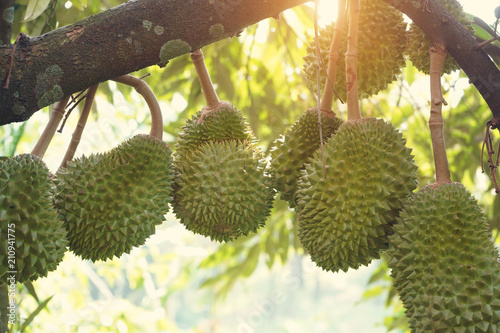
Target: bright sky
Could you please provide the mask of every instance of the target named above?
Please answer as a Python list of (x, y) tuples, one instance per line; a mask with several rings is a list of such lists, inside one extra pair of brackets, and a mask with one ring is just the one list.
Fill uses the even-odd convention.
[[(479, 17), (489, 24), (491, 24), (495, 21), (494, 10), (497, 6), (500, 6), (500, 1), (496, 0), (459, 0), (463, 7), (465, 11), (469, 13)], [(336, 15), (337, 7), (337, 1), (327, 0), (321, 0), (320, 4), (320, 8), (319, 12), (322, 19), (320, 21), (320, 25), (323, 25), (332, 21)]]

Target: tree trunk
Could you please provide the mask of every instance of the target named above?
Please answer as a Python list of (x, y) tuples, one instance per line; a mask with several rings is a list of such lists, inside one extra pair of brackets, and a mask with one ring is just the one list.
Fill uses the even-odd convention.
[(0, 125), (26, 120), (36, 111), (69, 95), (104, 81), (156, 64), (164, 66), (169, 60), (225, 38), (236, 36), (246, 27), (269, 17), (277, 17), (283, 11), (294, 6), (307, 2), (307, 0), (199, 0), (195, 1), (177, 0), (135, 0), (124, 4), (35, 38), (30, 38), (22, 34), (15, 46), (11, 73), (9, 77), (9, 70), (13, 45), (0, 47)]

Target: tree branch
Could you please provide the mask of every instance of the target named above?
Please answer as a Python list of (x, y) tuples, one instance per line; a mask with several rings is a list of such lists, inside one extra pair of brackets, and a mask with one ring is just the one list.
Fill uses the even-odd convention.
[[(38, 37), (30, 38), (24, 36), (20, 38), (14, 55), (14, 61), (8, 89), (0, 88), (0, 125), (27, 120), (36, 111), (65, 97), (101, 82), (156, 64), (164, 66), (169, 60), (225, 38), (237, 35), (248, 26), (269, 17), (276, 17), (280, 12), (297, 5), (307, 2), (307, 0), (216, 0), (212, 1), (158, 0), (133, 0), (124, 4)], [(0, 50), (0, 86), (4, 85), (7, 79), (11, 55), (12, 46), (2, 46)]]
[(434, 41), (445, 46), (447, 51), (451, 54), (471, 81), (470, 82), (474, 84), (489, 106), (494, 118), (500, 119), (500, 72), (494, 63), (483, 49), (476, 48), (477, 42), (473, 36), (436, 0), (384, 0), (391, 5), (405, 14), (409, 17)]

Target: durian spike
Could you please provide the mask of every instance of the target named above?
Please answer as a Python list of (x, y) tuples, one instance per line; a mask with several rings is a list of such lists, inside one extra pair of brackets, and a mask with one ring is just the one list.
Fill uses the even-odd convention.
[(162, 141), (163, 133), (163, 122), (161, 110), (158, 100), (154, 93), (146, 82), (139, 78), (134, 77), (130, 75), (123, 75), (112, 80), (117, 82), (125, 84), (131, 86), (140, 94), (141, 94), (147, 103), (150, 110), (151, 116), (151, 126), (150, 135)]
[(436, 183), (438, 184), (451, 183), (451, 180), (449, 166), (446, 154), (446, 150), (443, 131), (442, 103), (447, 104), (442, 95), (441, 78), (442, 66), (447, 55), (446, 48), (441, 44), (435, 43), (431, 46), (430, 53), (430, 80), (431, 106), (429, 123), (434, 157), (436, 177)]
[(336, 79), (338, 61), (340, 57), (340, 53), (339, 51), (343, 33), (345, 28), (346, 10), (346, 0), (338, 0), (338, 15), (330, 48), (329, 57), (329, 61), (326, 75), (325, 88), (321, 102), (320, 108), (324, 110), (331, 110), (332, 108), (334, 94), (343, 104), (342, 100), (335, 90), (334, 86)]
[(358, 29), (360, 10), (360, 0), (349, 0), (348, 7), (349, 18), (348, 41), (347, 51), (345, 55), (346, 71), (347, 108), (348, 112), (348, 120), (357, 120), (362, 118), (360, 112), (357, 79), (358, 40)]
[(207, 105), (202, 112), (208, 112), (220, 106), (221, 102), (215, 90), (209, 74), (205, 64), (204, 59), (203, 53), (200, 48), (191, 53), (191, 59), (196, 70), (201, 86)]
[(323, 175), (326, 180), (326, 164), (324, 154), (323, 135), (322, 131), (321, 114), (321, 99), (320, 68), (321, 50), (320, 50), (318, 30), (318, 18), (319, 4), (319, 0), (315, 1), (314, 21), (315, 43), (316, 59), (317, 93), (317, 108), (318, 124), (320, 144), (320, 148), (322, 157), (323, 169)]
[(65, 112), (65, 108), (71, 96), (68, 96), (57, 102), (52, 111), (49, 121), (46, 126), (41, 136), (30, 154), (43, 158), (44, 155), (55, 133), (60, 122), (63, 117)]
[(87, 90), (85, 102), (77, 125), (73, 133), (72, 138), (65, 155), (61, 163), (60, 168), (65, 168), (68, 161), (72, 160), (81, 139), (82, 135), (84, 129), (94, 100), (95, 94), (97, 90), (99, 84), (95, 84), (97, 85), (92, 86)]

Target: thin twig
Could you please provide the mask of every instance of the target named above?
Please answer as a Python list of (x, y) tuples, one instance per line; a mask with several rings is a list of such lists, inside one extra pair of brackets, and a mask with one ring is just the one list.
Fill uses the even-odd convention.
[[(62, 134), (63, 128), (64, 128), (67, 121), (73, 110), (79, 105), (82, 100), (86, 98), (86, 94), (85, 93), (82, 97), (81, 95), (88, 90), (85, 90), (78, 93), (76, 97), (71, 96), (71, 102), (65, 107), (68, 108), (71, 104), (71, 106), (67, 111), (65, 115), (62, 123), (60, 127), (57, 131)], [(81, 96), (78, 100), (75, 99), (78, 97)]]
[(80, 142), (82, 135), (84, 129), (94, 100), (95, 94), (97, 90), (99, 84), (95, 84), (97, 85), (92, 86), (87, 90), (85, 102), (77, 125), (73, 133), (72, 138), (65, 155), (61, 163), (60, 168), (65, 168), (68, 161), (72, 160), (75, 154), (77, 148)]
[(68, 96), (59, 101), (55, 106), (50, 115), (50, 119), (45, 128), (44, 131), (30, 154), (36, 155), (42, 159), (53, 137), (62, 118), (64, 114), (66, 105), (70, 97)]
[(146, 82), (141, 79), (134, 77), (130, 75), (123, 75), (112, 80), (121, 83), (126, 84), (133, 87), (138, 93), (142, 95), (148, 105), (151, 115), (151, 126), (150, 135), (159, 139), (162, 140), (163, 134), (163, 120), (160, 106), (157, 98), (154, 93)]

